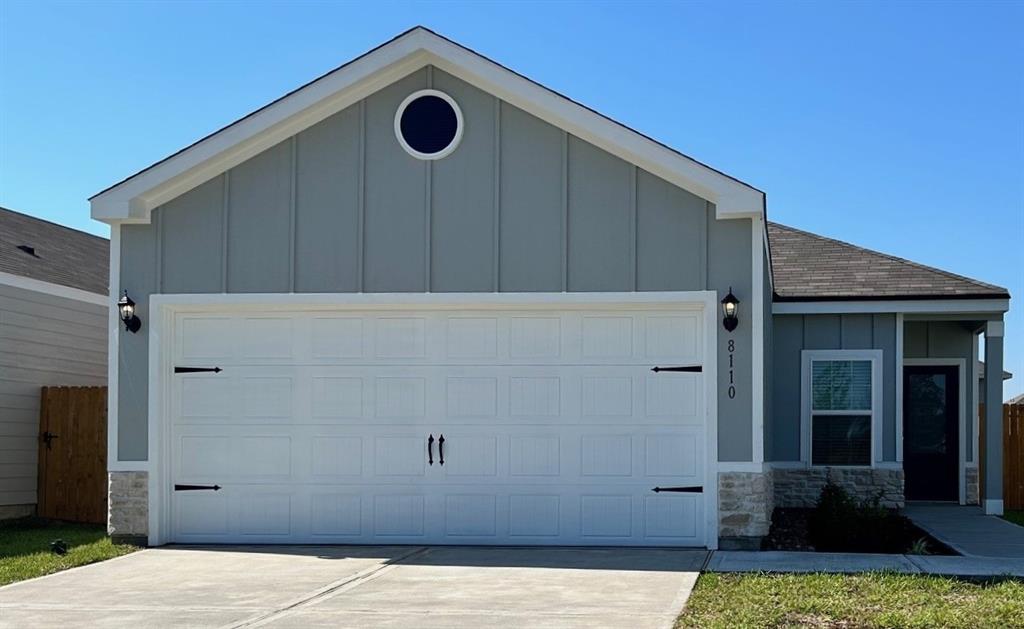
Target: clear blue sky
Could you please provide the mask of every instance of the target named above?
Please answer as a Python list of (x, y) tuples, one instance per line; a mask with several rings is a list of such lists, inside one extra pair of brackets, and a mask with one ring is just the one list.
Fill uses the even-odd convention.
[[(89, 219), (87, 197), (414, 25), (424, 24), (542, 83), (766, 191), (771, 219), (1006, 286), (1020, 300), (1024, 291), (1024, 3), (742, 3), (723, 8), (712, 4), (480, 3), (245, 3), (227, 2), (51, 3), (0, 0), (0, 204), (106, 236), (108, 228)], [(1024, 307), (1008, 316), (1006, 367), (1017, 375), (1006, 387), (1007, 396), (1024, 390)]]

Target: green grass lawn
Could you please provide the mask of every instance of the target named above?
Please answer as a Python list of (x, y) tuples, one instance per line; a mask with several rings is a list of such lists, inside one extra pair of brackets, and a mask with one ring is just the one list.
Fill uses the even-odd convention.
[(677, 629), (688, 627), (949, 627), (1024, 627), (1024, 581), (973, 583), (941, 577), (876, 573), (849, 576), (816, 574), (802, 575), (729, 574), (706, 573), (700, 576), (693, 594), (676, 624)]
[[(0, 523), (0, 586), (14, 582), (108, 559), (138, 550), (135, 546), (113, 544), (106, 534), (105, 528), (101, 525), (93, 525), (50, 522), (33, 518), (27, 518)], [(66, 542), (69, 551), (64, 555), (57, 555), (50, 550), (50, 543), (58, 538)]]
[(1024, 510), (1016, 510), (1014, 511), (1006, 511), (1002, 517), (1007, 520), (1017, 525), (1024, 526)]

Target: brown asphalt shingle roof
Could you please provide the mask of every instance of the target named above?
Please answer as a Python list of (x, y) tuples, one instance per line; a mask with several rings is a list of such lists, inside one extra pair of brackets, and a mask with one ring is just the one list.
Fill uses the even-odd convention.
[(1009, 298), (1009, 292), (1004, 288), (835, 240), (775, 223), (768, 222), (768, 230), (776, 301), (868, 300), (899, 299)]
[[(0, 271), (32, 279), (53, 283), (103, 295), (108, 294), (109, 240), (0, 207)], [(31, 247), (34, 251), (34, 255), (17, 247)]]

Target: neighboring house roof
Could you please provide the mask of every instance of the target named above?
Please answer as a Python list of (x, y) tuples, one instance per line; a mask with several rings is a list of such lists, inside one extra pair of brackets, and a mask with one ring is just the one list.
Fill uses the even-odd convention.
[(108, 295), (109, 240), (14, 211), (0, 206), (0, 272), (102, 295)]
[(109, 222), (148, 222), (150, 211), (159, 206), (421, 68), (432, 65), (665, 180), (714, 203), (718, 217), (764, 216), (765, 193), (702, 163), (590, 109), (424, 27), (415, 27), (404, 33), (97, 194), (90, 198), (93, 219)]
[[(977, 361), (977, 374), (979, 379), (983, 379), (985, 376), (985, 365), (984, 361)], [(1004, 370), (1002, 373), (1003, 381), (1012, 379), (1013, 375), (1012, 373)]]
[(1024, 394), (1019, 394), (1021, 395), (1016, 396), (1005, 402), (1005, 404), (1010, 405), (1024, 405)]
[(774, 280), (775, 301), (787, 301), (955, 299), (1009, 298), (1009, 292), (1004, 288), (896, 257), (775, 223), (768, 222), (768, 229)]

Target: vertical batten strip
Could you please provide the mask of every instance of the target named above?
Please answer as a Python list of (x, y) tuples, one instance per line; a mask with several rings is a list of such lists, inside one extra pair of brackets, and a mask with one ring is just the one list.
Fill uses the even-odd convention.
[(561, 168), (562, 172), (561, 181), (562, 185), (561, 194), (561, 253), (561, 287), (563, 292), (568, 292), (568, 250), (570, 237), (568, 231), (569, 188), (568, 173), (569, 145), (568, 132), (562, 131)]
[(228, 293), (228, 245), (229, 241), (228, 237), (229, 221), (230, 193), (230, 179), (231, 169), (224, 172), (223, 188), (222, 221), (222, 244), (221, 267), (221, 277), (222, 293)]
[(155, 287), (157, 293), (163, 293), (163, 240), (164, 236), (163, 223), (164, 206), (157, 208), (155, 226), (156, 233), (155, 242)]
[(702, 271), (702, 275), (706, 278), (709, 271), (709, 259), (710, 253), (709, 212), (710, 204), (705, 201), (705, 210), (701, 215), (701, 230), (703, 233), (703, 237), (699, 239), (699, 245), (701, 248), (700, 263), (703, 267)]
[(637, 240), (638, 236), (638, 171), (636, 165), (631, 165), (630, 172), (630, 231), (629, 240), (631, 249), (629, 259), (632, 269), (630, 274), (632, 285), (629, 289), (636, 292), (638, 285), (638, 252), (639, 248)]
[(492, 287), (495, 293), (500, 291), (500, 229), (501, 211), (500, 207), (501, 189), (501, 103), (500, 99), (494, 98), (494, 141), (493, 145), (494, 157), (493, 164), (494, 202), (493, 223), (492, 227), (493, 237), (493, 265), (492, 270), (493, 282)]
[(358, 135), (358, 151), (357, 166), (358, 170), (357, 195), (357, 240), (356, 245), (357, 283), (357, 292), (364, 293), (365, 279), (364, 281), (365, 219), (366, 140), (365, 119), (365, 100), (361, 100), (358, 104), (358, 118), (359, 122)]
[(432, 179), (433, 171), (431, 161), (427, 160), (425, 166), (425, 199), (424, 203), (425, 219), (425, 247), (424, 258), (425, 280), (425, 291), (429, 293), (432, 289), (431, 248), (432, 233), (433, 229), (432, 218)]
[[(433, 175), (432, 160), (425, 160), (425, 197), (424, 201), (425, 209), (425, 250), (424, 255), (425, 289), (427, 293), (432, 292), (432, 270), (431, 259), (432, 255), (431, 244), (433, 228), (432, 219), (432, 179)], [(426, 87), (429, 89), (433, 87), (433, 66), (426, 65)]]
[(294, 293), (296, 284), (296, 230), (297, 198), (297, 165), (298, 135), (292, 135), (290, 142), (290, 169), (289, 178), (290, 184), (289, 207), (289, 239), (288, 243), (289, 251), (289, 292)]

